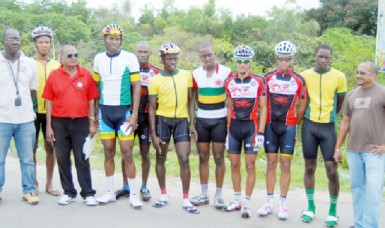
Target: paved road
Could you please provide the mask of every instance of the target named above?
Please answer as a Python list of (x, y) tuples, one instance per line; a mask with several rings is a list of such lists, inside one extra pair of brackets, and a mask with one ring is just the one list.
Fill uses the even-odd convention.
[[(77, 197), (76, 202), (66, 206), (59, 206), (57, 202), (58, 198), (44, 193), (45, 169), (43, 165), (38, 165), (37, 171), (40, 184), (40, 204), (33, 206), (29, 205), (21, 200), (20, 170), (18, 160), (13, 156), (8, 156), (6, 166), (6, 182), (3, 191), (3, 199), (0, 203), (0, 228), (17, 227), (41, 228), (50, 227), (68, 227), (72, 228), (83, 227), (90, 227), (94, 228), (103, 227), (165, 227), (169, 228), (178, 227), (188, 228), (207, 227), (275, 227), (295, 228), (305, 227), (307, 228), (324, 227), (323, 222), (327, 215), (329, 201), (328, 194), (324, 191), (316, 191), (315, 197), (317, 209), (316, 219), (310, 224), (302, 223), (299, 219), (300, 212), (306, 207), (306, 199), (303, 189), (295, 189), (290, 191), (288, 201), (290, 216), (287, 221), (279, 221), (275, 214), (263, 218), (256, 215), (257, 208), (262, 205), (265, 199), (265, 189), (255, 189), (251, 203), (252, 215), (251, 219), (242, 219), (239, 212), (230, 212), (218, 211), (211, 205), (199, 207), (201, 213), (197, 215), (188, 214), (181, 209), (181, 186), (179, 178), (167, 177), (168, 192), (170, 196), (170, 202), (166, 207), (161, 209), (153, 208), (149, 203), (145, 203), (142, 210), (136, 210), (130, 207), (128, 199), (123, 199), (108, 205), (92, 207), (85, 206), (81, 198)], [(351, 225), (353, 216), (350, 193), (343, 193), (340, 197), (338, 207), (340, 218), (339, 227), (345, 228)], [(104, 172), (93, 170), (94, 187), (97, 191), (97, 195), (104, 194), (105, 184)], [(153, 194), (154, 199), (160, 196), (155, 176), (151, 176), (148, 185)], [(193, 180), (191, 184), (191, 195), (199, 194), (200, 190), (198, 181)], [(226, 186), (223, 193), (225, 201), (229, 202), (232, 198), (231, 186)], [(115, 183), (116, 188), (121, 186), (121, 174), (117, 173)], [(55, 172), (55, 186), (60, 187), (58, 176)], [(209, 185), (210, 195), (214, 194), (214, 185)], [(385, 219), (383, 215), (381, 228), (385, 226)], [(385, 203), (383, 199), (382, 210), (385, 214)]]

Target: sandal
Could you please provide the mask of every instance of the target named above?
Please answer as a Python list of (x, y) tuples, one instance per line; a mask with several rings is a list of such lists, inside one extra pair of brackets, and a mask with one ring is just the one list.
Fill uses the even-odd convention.
[(339, 217), (335, 216), (330, 216), (330, 215), (326, 218), (325, 223), (327, 227), (334, 227), (336, 226), (339, 219)]
[(163, 201), (160, 200), (156, 201), (151, 205), (156, 208), (160, 208), (164, 207), (167, 203), (167, 201)]
[(313, 221), (314, 217), (314, 212), (310, 211), (303, 211), (301, 216), (301, 220), (304, 222), (309, 223)]
[(183, 209), (187, 212), (194, 214), (198, 214), (200, 213), (198, 209), (196, 207), (192, 206), (183, 206)]
[(56, 197), (61, 195), (59, 191), (57, 189), (51, 188), (50, 189), (46, 189), (46, 193), (52, 196), (55, 196)]

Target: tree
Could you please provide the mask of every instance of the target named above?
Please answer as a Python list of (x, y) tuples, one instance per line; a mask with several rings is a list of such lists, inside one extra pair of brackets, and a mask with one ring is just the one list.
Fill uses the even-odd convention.
[(321, 33), (329, 28), (338, 27), (344, 27), (349, 28), (357, 34), (376, 35), (377, 26), (376, 28), (378, 5), (378, 0), (320, 0), (321, 4), (320, 8), (308, 10), (306, 13), (306, 18), (316, 20), (320, 25), (321, 29)]

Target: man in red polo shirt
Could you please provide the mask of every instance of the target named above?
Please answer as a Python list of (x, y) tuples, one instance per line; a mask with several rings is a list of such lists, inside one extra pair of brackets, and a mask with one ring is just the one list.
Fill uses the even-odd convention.
[(74, 201), (77, 194), (72, 178), (70, 154), (72, 149), (73, 151), (79, 184), (82, 189), (80, 193), (84, 201), (87, 206), (96, 206), (96, 201), (94, 197), (96, 191), (92, 187), (89, 159), (85, 159), (83, 152), (83, 145), (87, 136), (93, 137), (97, 133), (97, 128), (95, 122), (95, 110), (94, 101), (99, 95), (94, 81), (89, 71), (83, 67), (79, 66), (77, 61), (78, 53), (75, 47), (70, 45), (64, 45), (60, 52), (61, 58), (61, 67), (56, 70), (52, 71), (46, 83), (42, 97), (47, 99), (46, 116), (47, 123), (46, 128), (46, 136), (48, 141), (54, 145), (56, 154), (60, 177), (62, 187), (64, 191), (64, 195), (59, 199), (58, 204), (62, 205), (66, 205)]

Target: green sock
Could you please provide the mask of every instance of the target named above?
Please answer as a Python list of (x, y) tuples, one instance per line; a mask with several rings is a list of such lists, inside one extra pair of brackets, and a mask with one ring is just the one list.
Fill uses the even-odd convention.
[(308, 211), (310, 211), (314, 213), (315, 213), (314, 195), (315, 190), (313, 189), (306, 189), (306, 194), (308, 201)]
[(337, 206), (337, 204), (338, 196), (335, 196), (330, 194), (330, 204), (329, 215), (332, 216), (336, 216)]

